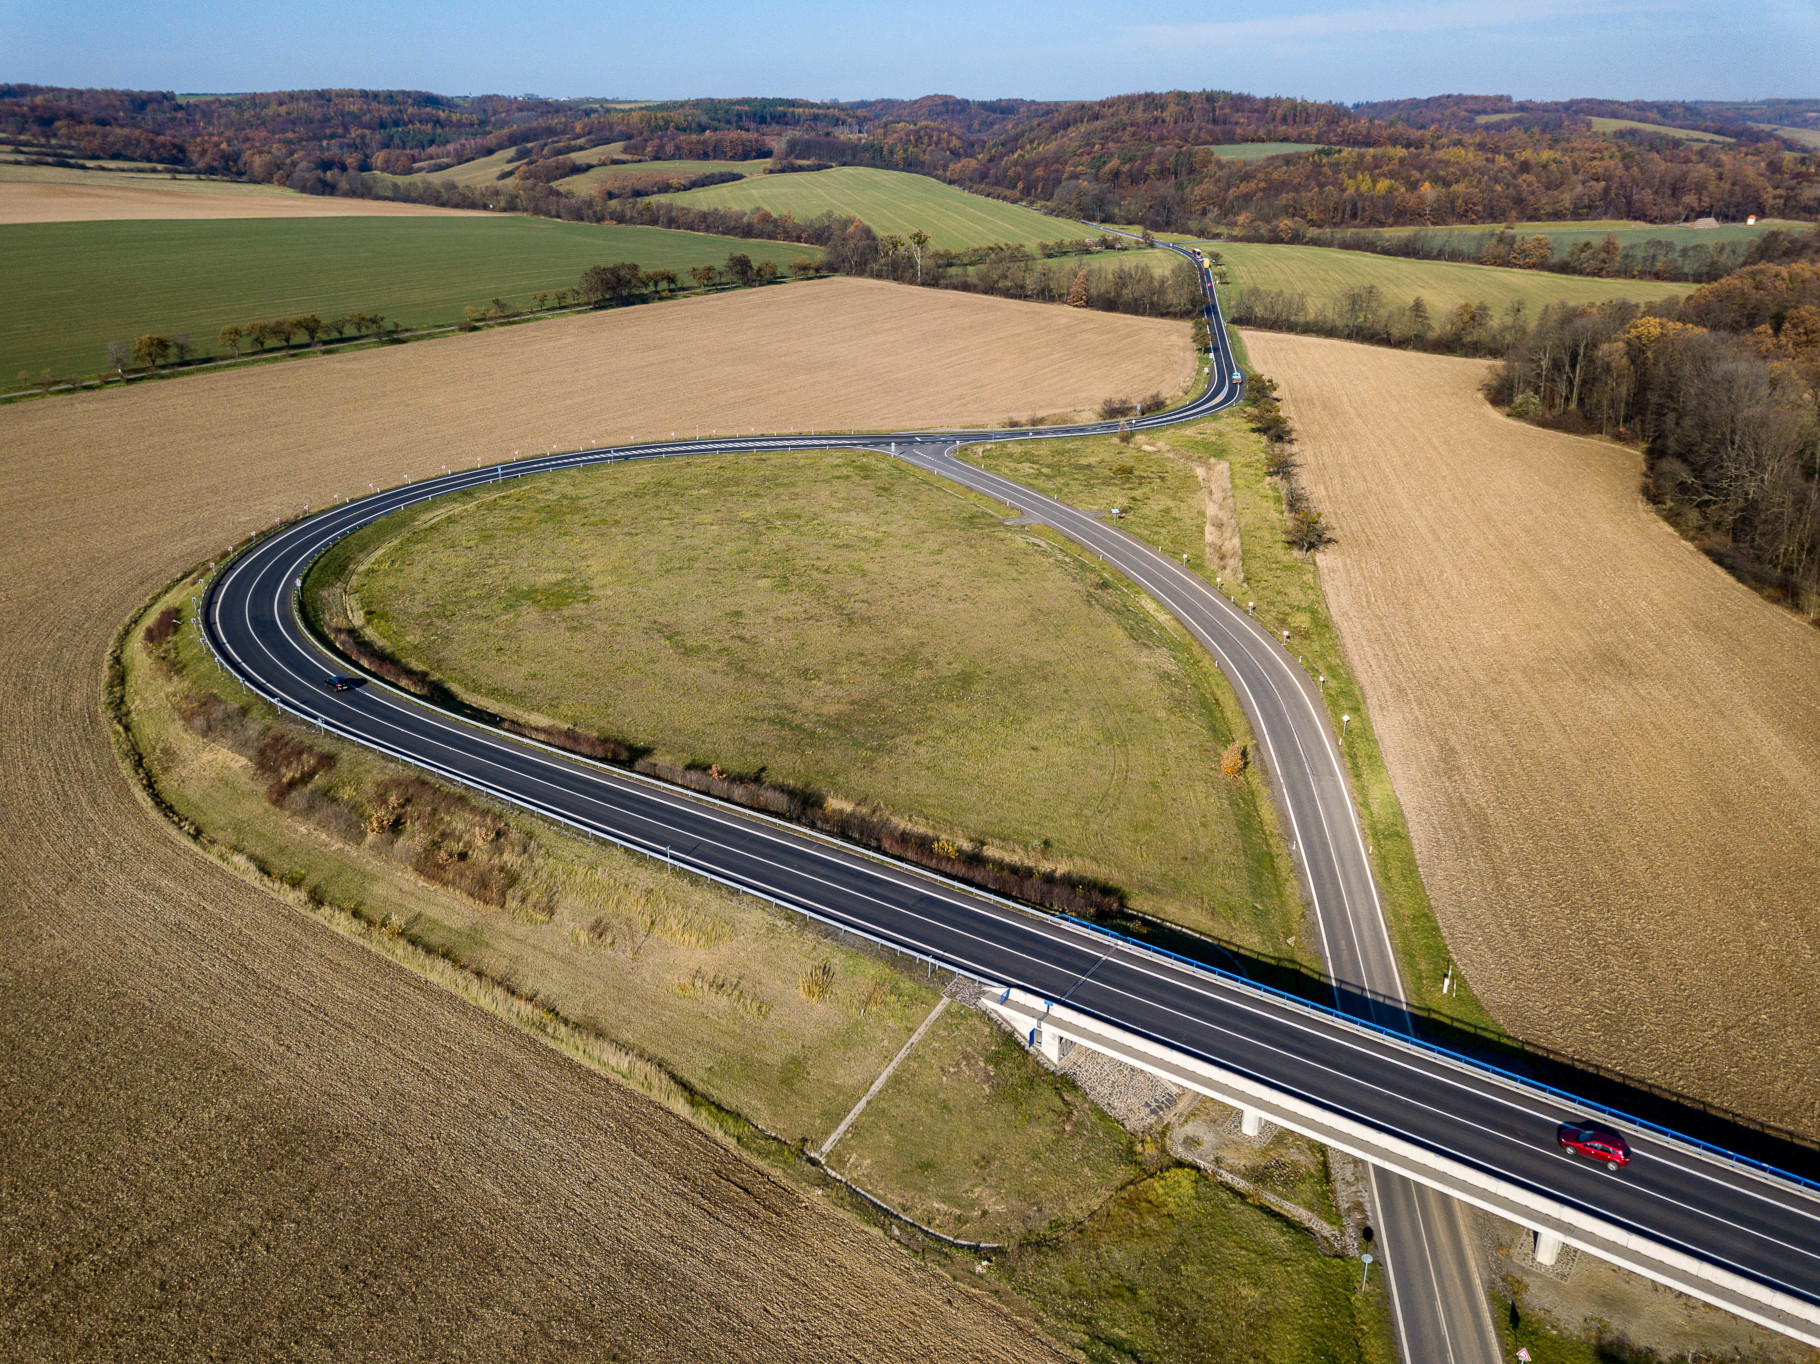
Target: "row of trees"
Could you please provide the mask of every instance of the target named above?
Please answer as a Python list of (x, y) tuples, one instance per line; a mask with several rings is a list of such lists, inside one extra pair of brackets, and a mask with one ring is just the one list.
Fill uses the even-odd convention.
[(382, 313), (353, 312), (325, 320), (314, 313), (221, 328), (218, 339), (237, 357), (245, 345), (262, 352), (272, 346), (288, 347), (295, 337), (301, 337), (311, 345), (326, 337), (336, 339), (366, 335), (377, 337), (398, 331), (401, 324), (387, 319)]
[[(682, 286), (678, 272), (668, 269), (645, 272), (634, 261), (591, 266), (582, 273), (575, 290), (558, 293), (557, 306), (562, 306), (565, 294), (590, 306), (601, 307), (622, 303), (641, 297), (667, 297)], [(705, 263), (689, 268), (688, 277), (704, 292), (723, 284), (739, 287), (751, 287), (776, 282), (784, 273), (773, 260), (754, 261), (745, 252), (730, 253), (722, 266)], [(787, 273), (800, 279), (820, 272), (820, 266), (813, 260), (792, 261)]]
[[(377, 338), (397, 334), (401, 325), (376, 312), (354, 312), (326, 320), (315, 314), (225, 326), (217, 337), (235, 358), (247, 347), (260, 354), (273, 347), (286, 348), (299, 336), (311, 345), (325, 338), (338, 339), (365, 336)], [(186, 364), (193, 358), (208, 358), (206, 348), (200, 352), (188, 333), (147, 333), (131, 341), (112, 341), (106, 347), (106, 368), (122, 375), (130, 368), (156, 370), (171, 364)], [(54, 381), (47, 371), (45, 387)]]
[(1281, 407), (1276, 382), (1262, 375), (1253, 374), (1247, 380), (1243, 410), (1251, 429), (1264, 437), (1266, 445), (1266, 472), (1276, 480), (1283, 496), (1287, 541), (1305, 555), (1333, 542), (1323, 517), (1300, 479), (1294, 429)]

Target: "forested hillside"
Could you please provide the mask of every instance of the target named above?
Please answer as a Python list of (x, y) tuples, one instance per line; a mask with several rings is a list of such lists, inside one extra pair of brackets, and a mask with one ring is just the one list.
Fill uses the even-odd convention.
[[(432, 177), (452, 165), (512, 147), (527, 165), (463, 199), (463, 204), (577, 216), (549, 186), (584, 168), (575, 153), (610, 146), (631, 158), (773, 160), (778, 169), (842, 163), (919, 172), (989, 195), (1028, 202), (1066, 215), (1186, 231), (1229, 230), (1290, 240), (1311, 229), (1608, 219), (1669, 223), (1707, 216), (1820, 218), (1820, 158), (1800, 139), (1820, 136), (1820, 101), (1770, 101), (1749, 105), (1645, 104), (1590, 100), (1544, 105), (1493, 96), (1452, 96), (1359, 107), (1213, 91), (1125, 95), (1092, 102), (969, 101), (946, 96), (836, 104), (774, 99), (711, 100), (624, 106), (605, 101), (446, 97), (418, 92), (314, 91), (212, 97), (0, 85), (0, 139), (37, 158), (133, 161), (289, 186), (309, 193), (397, 193), (366, 173)], [(1245, 160), (1216, 149), (1269, 143), (1309, 148)]]

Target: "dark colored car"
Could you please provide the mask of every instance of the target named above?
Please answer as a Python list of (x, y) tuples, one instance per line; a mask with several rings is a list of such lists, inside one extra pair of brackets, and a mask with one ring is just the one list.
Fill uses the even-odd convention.
[(1590, 1123), (1570, 1122), (1560, 1125), (1556, 1138), (1563, 1154), (1575, 1154), (1604, 1163), (1613, 1171), (1629, 1164), (1631, 1156), (1629, 1145), (1622, 1136)]
[(338, 675), (331, 675), (325, 679), (325, 686), (336, 691), (349, 691), (364, 685), (365, 679), (359, 677)]

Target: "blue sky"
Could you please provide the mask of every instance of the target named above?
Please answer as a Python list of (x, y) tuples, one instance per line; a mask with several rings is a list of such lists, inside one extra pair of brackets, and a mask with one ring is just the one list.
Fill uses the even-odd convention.
[(1510, 94), (1520, 98), (1721, 98), (1820, 95), (1820, 0), (1762, 0), (1730, 5), (1674, 0), (1309, 0), (1299, 3), (1237, 4), (1226, 0), (1150, 8), (1085, 0), (759, 5), (714, 0), (664, 7), (554, 0), (515, 4), (413, 0), (186, 0), (5, 0), (0, 5), (0, 81), (204, 91), (343, 86), (422, 88), (444, 92), (669, 98), (710, 94), (853, 98), (947, 93), (973, 97), (1085, 98), (1145, 89), (1218, 88), (1349, 101), (1455, 92)]

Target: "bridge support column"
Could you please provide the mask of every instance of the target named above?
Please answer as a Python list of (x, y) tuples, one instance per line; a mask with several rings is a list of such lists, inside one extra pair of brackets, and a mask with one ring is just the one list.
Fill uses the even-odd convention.
[(1255, 1137), (1261, 1135), (1263, 1115), (1259, 1110), (1248, 1108), (1242, 1108), (1240, 1128), (1242, 1134), (1249, 1137)]
[(1039, 1025), (1037, 1032), (1037, 1044), (1043, 1056), (1052, 1064), (1060, 1064), (1060, 1034), (1052, 1027)]
[(1534, 1256), (1537, 1264), (1544, 1266), (1554, 1265), (1563, 1246), (1563, 1240), (1558, 1236), (1538, 1229), (1535, 1234)]

